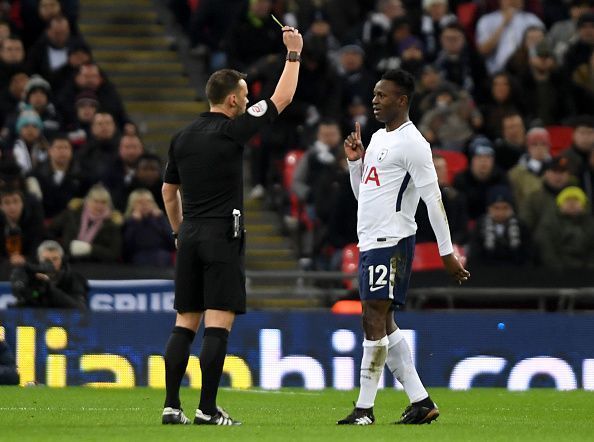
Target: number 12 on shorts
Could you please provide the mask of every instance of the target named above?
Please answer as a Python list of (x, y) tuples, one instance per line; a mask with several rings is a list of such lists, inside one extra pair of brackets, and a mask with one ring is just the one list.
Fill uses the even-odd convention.
[[(386, 265), (381, 264), (379, 265), (372, 265), (368, 267), (369, 277), (369, 287), (370, 293), (381, 289), (388, 284), (387, 276), (388, 278), (388, 269)], [(393, 298), (393, 294), (389, 292), (389, 299)]]

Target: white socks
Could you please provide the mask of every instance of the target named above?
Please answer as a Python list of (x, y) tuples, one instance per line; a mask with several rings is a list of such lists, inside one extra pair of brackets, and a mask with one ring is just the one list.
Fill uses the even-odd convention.
[(379, 380), (383, 371), (388, 351), (388, 337), (385, 336), (379, 340), (373, 341), (365, 339), (363, 343), (363, 354), (360, 372), (360, 390), (358, 399), (356, 405), (357, 408), (368, 408), (373, 407), (377, 391)]
[[(388, 343), (388, 352), (386, 360), (388, 367), (394, 376), (402, 384), (407, 395), (411, 403), (419, 402), (429, 396), (422, 383), (414, 366), (409, 346), (400, 329), (397, 329), (387, 337)], [(366, 360), (364, 355), (363, 360)]]

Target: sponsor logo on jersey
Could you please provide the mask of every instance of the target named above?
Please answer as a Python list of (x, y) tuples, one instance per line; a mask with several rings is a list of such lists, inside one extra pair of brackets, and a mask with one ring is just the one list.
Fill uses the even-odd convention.
[(267, 104), (265, 100), (262, 100), (248, 108), (247, 113), (255, 117), (260, 117), (264, 115), (266, 113), (267, 109)]

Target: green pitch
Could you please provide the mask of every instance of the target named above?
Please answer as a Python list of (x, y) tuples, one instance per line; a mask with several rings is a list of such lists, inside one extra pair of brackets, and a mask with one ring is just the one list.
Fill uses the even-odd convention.
[[(0, 440), (22, 442), (31, 440), (46, 441), (187, 441), (211, 440), (222, 441), (279, 441), (310, 440), (351, 442), (356, 441), (486, 441), (527, 441), (594, 440), (594, 392), (538, 390), (522, 393), (512, 393), (498, 389), (478, 389), (467, 392), (454, 392), (443, 389), (431, 389), (432, 396), (438, 403), (442, 414), (438, 420), (430, 425), (416, 426), (397, 426), (392, 424), (407, 404), (404, 392), (380, 390), (376, 403), (376, 424), (368, 427), (336, 427), (335, 421), (350, 412), (357, 393), (330, 390), (311, 392), (298, 389), (286, 389), (280, 392), (221, 390), (218, 403), (226, 408), (232, 416), (244, 422), (242, 427), (161, 426), (160, 416), (164, 391), (150, 389), (110, 390), (68, 387), (64, 389), (0, 387)], [(198, 398), (198, 391), (183, 389), (182, 398), (188, 416), (192, 417)]]

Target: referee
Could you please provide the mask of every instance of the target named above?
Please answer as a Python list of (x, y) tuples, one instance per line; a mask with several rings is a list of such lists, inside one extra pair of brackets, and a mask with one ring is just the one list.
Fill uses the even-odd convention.
[(301, 52), (303, 44), (302, 36), (296, 29), (284, 26), (283, 30), (283, 42), (288, 51), (285, 65), (272, 98), (261, 101), (248, 108), (246, 75), (234, 70), (224, 69), (213, 73), (206, 84), (206, 94), (211, 110), (201, 114), (196, 120), (173, 137), (170, 146), (162, 191), (166, 210), (178, 248), (175, 281), (175, 296), (176, 322), (168, 341), (165, 354), (166, 396), (162, 418), (162, 424), (188, 424), (192, 422), (182, 412), (179, 395), (180, 385), (186, 370), (192, 342), (203, 317), (206, 325), (199, 359), (202, 373), (202, 385), (199, 406), (195, 413), (194, 424), (219, 425), (240, 425), (215, 403), (226, 353), (228, 337), (236, 315), (245, 313), (246, 307), (244, 256), (245, 241), (241, 217), (243, 206), (243, 146), (259, 129), (273, 121), (291, 102), (297, 86)]

